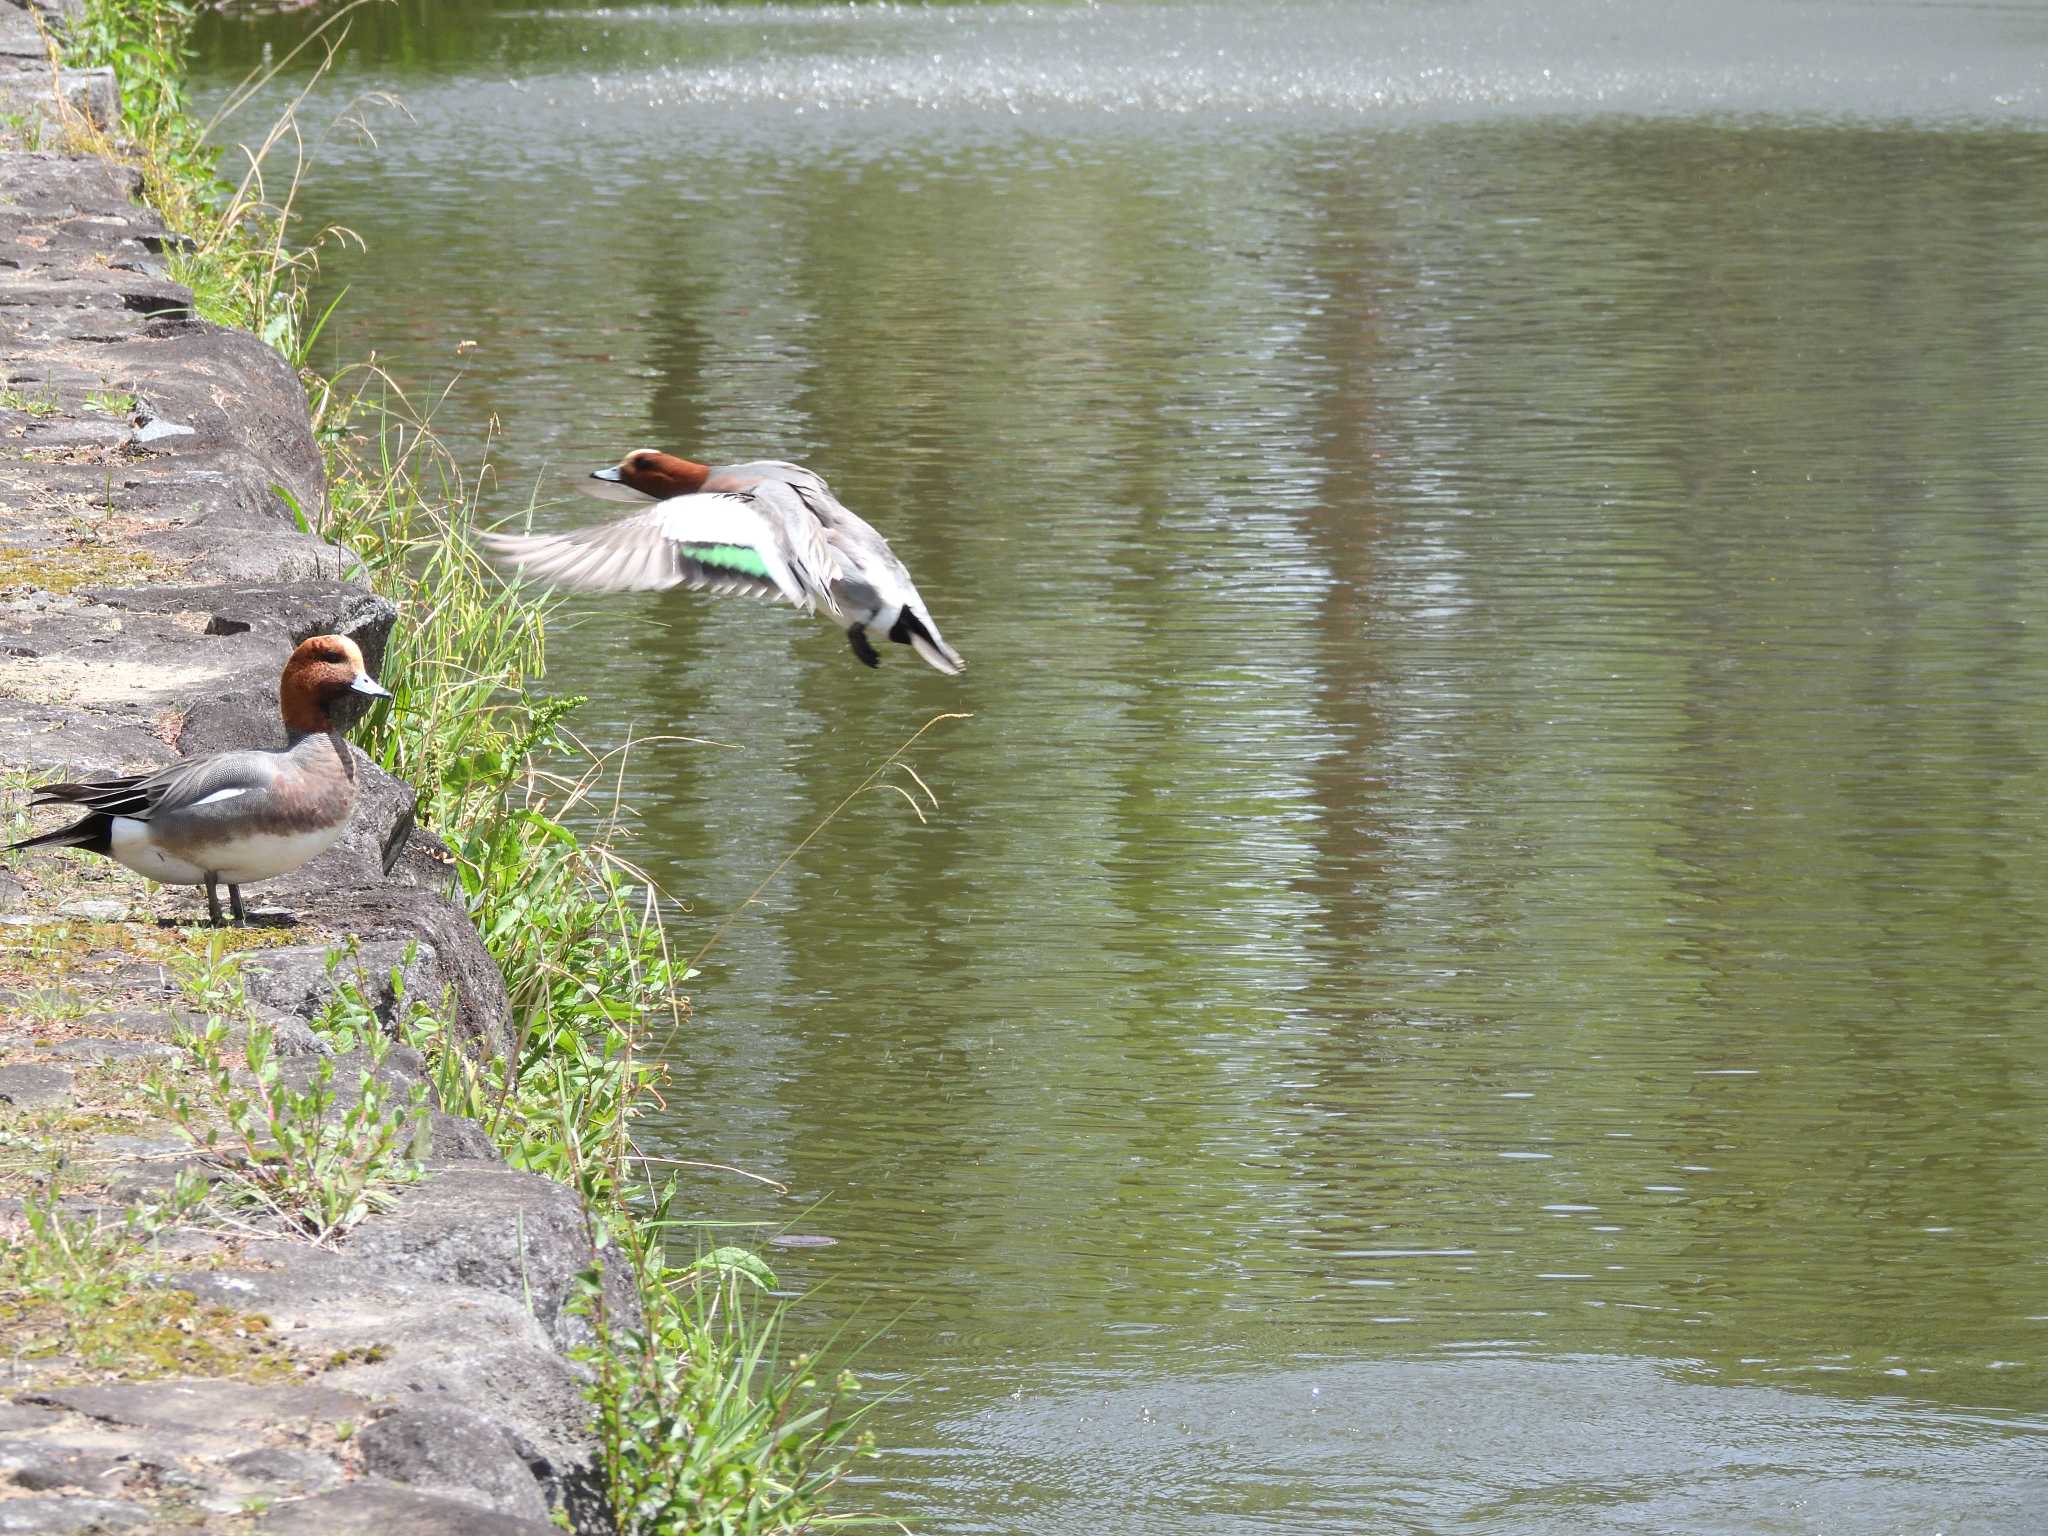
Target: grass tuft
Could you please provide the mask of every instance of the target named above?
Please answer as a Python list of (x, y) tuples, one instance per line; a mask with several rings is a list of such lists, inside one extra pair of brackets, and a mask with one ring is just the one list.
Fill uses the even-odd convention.
[[(420, 1083), (403, 1093), (380, 1075), (393, 1044), (379, 1029), (361, 1031), (367, 1063), (356, 1073), (352, 1094), (338, 1091), (335, 1059), (321, 1055), (303, 1086), (293, 1084), (278, 1057), (273, 1029), (252, 1020), (238, 960), (217, 943), (173, 968), (175, 980), (189, 1002), (207, 1016), (202, 1028), (177, 1035), (174, 1043), (186, 1054), (182, 1072), (160, 1074), (148, 1086), (156, 1108), (229, 1176), (234, 1191), (289, 1230), (315, 1243), (330, 1243), (374, 1211), (390, 1208), (398, 1187), (419, 1180), (424, 1166), (413, 1150), (423, 1140), (428, 1088)], [(229, 1037), (237, 1027), (244, 1037), (238, 1064)]]
[(37, 1362), (37, 1382), (50, 1386), (70, 1377), (135, 1379), (167, 1376), (230, 1375), (252, 1380), (288, 1379), (300, 1369), (282, 1343), (269, 1335), (265, 1320), (199, 1302), (188, 1292), (160, 1284), (152, 1250), (156, 1237), (198, 1206), (205, 1196), (204, 1181), (186, 1175), (163, 1200), (134, 1205), (113, 1213), (72, 1208), (53, 1187), (24, 1201), (18, 1217), (0, 1215), (0, 1331), (14, 1360)]
[(739, 1536), (876, 1524), (873, 1519), (825, 1513), (829, 1496), (855, 1462), (877, 1454), (864, 1420), (875, 1405), (849, 1371), (824, 1385), (807, 1355), (781, 1360), (782, 1308), (760, 1311), (753, 1294), (777, 1284), (769, 1267), (743, 1248), (720, 1248), (678, 1268), (668, 1257), (660, 1233), (686, 1224), (669, 1218), (676, 1186), (669, 1184), (648, 1220), (620, 1232), (618, 1260), (634, 1266), (646, 1321), (637, 1327), (607, 1321), (599, 1273), (587, 1275), (573, 1305), (597, 1323), (599, 1343), (582, 1354), (591, 1375), (587, 1394), (595, 1405), (602, 1461), (620, 1530), (633, 1536)]
[(12, 385), (0, 388), (0, 409), (13, 410), (40, 417), (56, 414), (61, 407), (54, 393), (45, 387), (32, 392)]

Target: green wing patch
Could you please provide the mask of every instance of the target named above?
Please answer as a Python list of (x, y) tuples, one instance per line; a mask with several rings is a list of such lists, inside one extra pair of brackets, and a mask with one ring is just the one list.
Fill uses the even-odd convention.
[(682, 546), (692, 558), (705, 565), (766, 580), (773, 578), (761, 553), (751, 546), (731, 544), (695, 544), (687, 543)]

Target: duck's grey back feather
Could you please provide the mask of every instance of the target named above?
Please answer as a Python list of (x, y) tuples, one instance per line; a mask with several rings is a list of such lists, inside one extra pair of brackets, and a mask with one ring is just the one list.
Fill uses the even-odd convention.
[[(828, 530), (812, 512), (806, 488), (774, 475), (764, 474), (756, 477), (747, 493), (758, 517), (776, 544), (776, 550), (803, 594), (797, 605), (809, 612), (818, 607), (835, 610), (833, 586), (843, 573), (841, 560), (832, 546)], [(746, 466), (765, 469), (788, 466)]]
[(832, 587), (831, 604), (846, 621), (883, 622), (891, 637), (907, 643), (935, 670), (952, 675), (965, 669), (965, 660), (944, 641), (908, 570), (877, 529), (837, 500), (822, 477), (802, 466), (765, 461), (716, 473), (760, 474), (763, 484), (786, 483), (821, 529), (840, 571)]
[[(830, 595), (830, 603), (847, 620), (868, 619), (906, 603), (922, 608), (922, 602), (908, 571), (879, 531), (839, 501), (821, 476), (800, 465), (765, 460), (717, 473), (754, 478), (756, 494), (768, 493), (784, 508), (793, 526), (800, 520), (813, 526), (836, 571)], [(792, 499), (801, 513), (788, 505)]]
[(36, 790), (31, 803), (76, 805), (88, 810), (144, 822), (171, 816), (219, 796), (220, 804), (247, 792), (273, 789), (287, 761), (286, 753), (245, 749), (174, 764), (150, 774), (129, 776), (87, 784), (45, 785)]

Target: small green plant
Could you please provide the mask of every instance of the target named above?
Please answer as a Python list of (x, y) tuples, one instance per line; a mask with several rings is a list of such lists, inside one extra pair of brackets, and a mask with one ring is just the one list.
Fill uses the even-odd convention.
[(250, 1010), (239, 957), (228, 950), (224, 935), (219, 929), (208, 933), (204, 947), (173, 958), (170, 968), (172, 977), (179, 990), (196, 1011), (209, 1015), (239, 1020), (247, 1018)]
[(613, 1329), (604, 1313), (601, 1266), (587, 1272), (573, 1305), (594, 1321), (599, 1343), (582, 1354), (608, 1488), (623, 1536), (745, 1536), (847, 1523), (824, 1513), (823, 1500), (855, 1460), (875, 1455), (858, 1380), (843, 1370), (827, 1389), (814, 1376), (810, 1356), (778, 1360), (783, 1313), (778, 1308), (763, 1318), (746, 1302), (746, 1291), (776, 1283), (766, 1265), (742, 1249), (719, 1249), (680, 1269), (670, 1266), (654, 1233), (669, 1225), (670, 1186), (652, 1221), (624, 1232), (624, 1247), (613, 1256), (636, 1266), (645, 1321), (641, 1327)]
[[(405, 1096), (376, 1074), (392, 1047), (380, 1034), (368, 1038), (368, 1065), (360, 1074), (355, 1097), (344, 1105), (335, 1085), (336, 1070), (332, 1057), (320, 1057), (306, 1088), (290, 1087), (275, 1052), (273, 1032), (264, 1025), (248, 1025), (239, 1076), (232, 1065), (227, 1023), (215, 1016), (203, 1030), (177, 1038), (199, 1085), (197, 1095), (186, 1093), (174, 1076), (160, 1076), (151, 1086), (156, 1105), (198, 1148), (222, 1160), (242, 1193), (315, 1242), (326, 1242), (392, 1202), (394, 1188), (418, 1180), (424, 1168), (412, 1151), (424, 1133), (426, 1086), (416, 1083)], [(232, 1159), (222, 1156), (223, 1128), (234, 1151)]]
[[(333, 1053), (345, 1055), (360, 1048), (382, 1033), (379, 1017), (364, 994), (356, 977), (343, 968), (358, 959), (359, 945), (352, 939), (330, 949), (324, 959), (330, 988), (328, 1000), (309, 1022), (314, 1033)], [(394, 971), (394, 988), (399, 988), (402, 971)]]
[[(635, 1053), (628, 1030), (615, 1025), (597, 1031), (555, 1025), (544, 1042), (530, 1039), (511, 1069), (503, 1057), (464, 1050), (449, 1023), (451, 996), (432, 1009), (405, 993), (407, 954), (389, 973), (391, 1032), (421, 1055), (427, 1067), (433, 1102), (449, 1113), (476, 1120), (488, 1130), (511, 1166), (542, 1173), (578, 1188), (592, 1202), (604, 1203), (616, 1196), (621, 1169), (610, 1151), (622, 1141), (633, 1112), (659, 1071)], [(378, 1013), (344, 963), (354, 951), (345, 947), (329, 954), (331, 996), (311, 1026), (324, 1043), (339, 1054), (354, 1050), (384, 1030)]]
[(182, 82), (189, 34), (196, 19), (196, 8), (179, 0), (87, 0), (80, 14), (66, 22), (63, 50), (68, 63), (114, 66), (120, 86), (123, 116), (131, 125), (168, 122), (182, 115)]
[(88, 392), (83, 403), (86, 409), (118, 418), (127, 418), (135, 412), (137, 404), (136, 397), (131, 394), (104, 390)]
[(54, 1025), (83, 1017), (88, 1010), (85, 1000), (77, 993), (60, 986), (41, 987), (16, 993), (7, 1001), (7, 1010), (21, 1021), (31, 1024)]
[(77, 1315), (115, 1304), (131, 1290), (139, 1257), (162, 1229), (185, 1216), (202, 1202), (207, 1192), (204, 1178), (189, 1171), (180, 1175), (171, 1193), (161, 1201), (145, 1202), (125, 1208), (118, 1221), (66, 1212), (54, 1185), (43, 1194), (24, 1201), (23, 1214), (27, 1227), (26, 1240), (11, 1247), (0, 1270), (9, 1288), (57, 1303)]
[(292, 1357), (268, 1332), (265, 1320), (202, 1303), (188, 1292), (156, 1283), (164, 1265), (154, 1247), (161, 1232), (191, 1215), (207, 1197), (206, 1179), (187, 1171), (166, 1196), (113, 1212), (66, 1205), (54, 1185), (24, 1201), (20, 1216), (0, 1216), (0, 1335), (17, 1367), (23, 1362), (56, 1361), (61, 1369), (130, 1378), (232, 1375), (243, 1380), (287, 1380), (299, 1374)]
[(45, 120), (39, 112), (27, 109), (0, 115), (0, 138), (13, 148), (32, 152), (42, 148)]
[(57, 398), (46, 388), (32, 393), (11, 385), (0, 388), (0, 408), (21, 411), (34, 416), (43, 417), (55, 414), (60, 408)]

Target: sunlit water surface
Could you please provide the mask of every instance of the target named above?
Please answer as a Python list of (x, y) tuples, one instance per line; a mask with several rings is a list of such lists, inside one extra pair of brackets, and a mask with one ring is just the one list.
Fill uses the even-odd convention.
[[(562, 487), (643, 442), (714, 460), (798, 457), (892, 536), (971, 671), (952, 682), (896, 648), (872, 674), (818, 621), (685, 595), (577, 601), (552, 657), (589, 740), (688, 734), (633, 753), (624, 788), (692, 948), (900, 741), (947, 709), (913, 757), (939, 802), (922, 823), (892, 787), (856, 798), (733, 926), (705, 964), (651, 1150), (738, 1166), (780, 1184), (691, 1172), (692, 1211), (835, 1244), (771, 1249), (806, 1337), (864, 1337), (886, 1453), (848, 1499), (929, 1532), (2038, 1531), (2048, 1524), (2048, 1003), (2042, 983), (2048, 904), (2048, 12), (1995, 5), (1341, 5), (540, 9), (419, 1), (364, 14), (309, 118), (365, 117), (321, 134), (302, 209), (367, 237), (367, 255), (329, 251), (323, 285), (350, 287), (322, 353), (378, 356), (423, 398), (461, 374), (436, 423), (461, 447), (497, 424), (498, 504), (554, 528), (604, 515)], [(212, 92), (309, 22), (208, 23)]]

